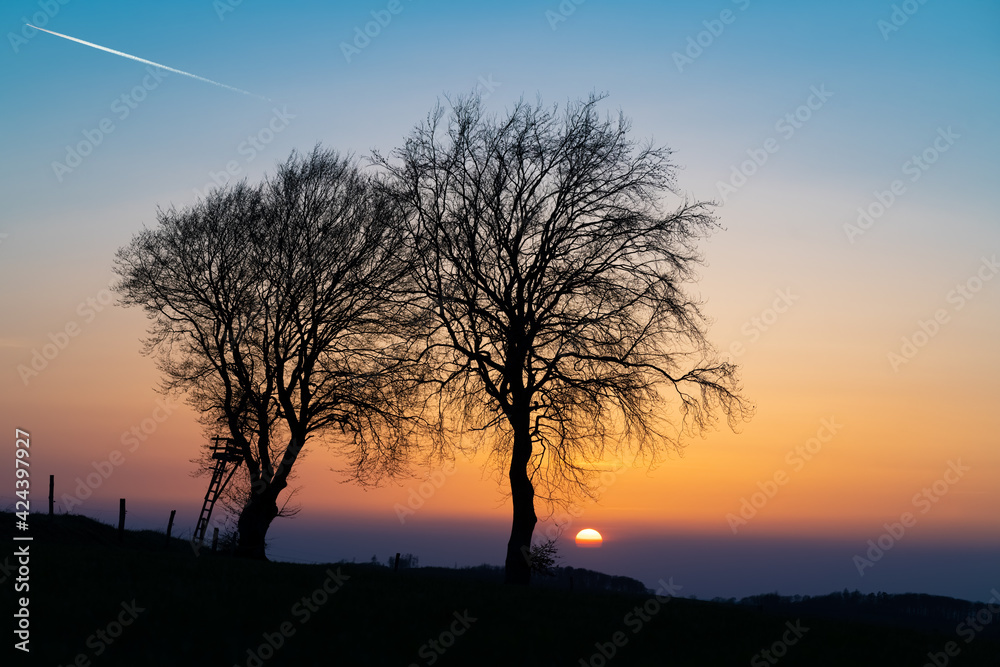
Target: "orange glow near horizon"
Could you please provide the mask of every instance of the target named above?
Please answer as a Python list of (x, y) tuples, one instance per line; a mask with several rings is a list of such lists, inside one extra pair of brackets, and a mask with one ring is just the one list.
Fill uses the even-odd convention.
[[(984, 300), (970, 304), (908, 365), (894, 372), (884, 355), (898, 339), (893, 325), (841, 307), (842, 321), (828, 331), (829, 311), (824, 299), (805, 299), (738, 358), (747, 395), (757, 406), (756, 416), (733, 434), (724, 425), (688, 440), (680, 453), (664, 455), (653, 469), (605, 461), (596, 500), (553, 509), (536, 502), (539, 519), (572, 535), (587, 525), (615, 526), (615, 544), (633, 536), (694, 533), (732, 538), (791, 536), (867, 539), (908, 511), (918, 518), (913, 540), (996, 540), (1000, 525), (995, 509), (1000, 486), (1000, 452), (996, 447), (995, 392), (982, 383), (1000, 372), (998, 355), (971, 355), (970, 350), (993, 350), (1000, 317)], [(119, 449), (124, 461), (77, 511), (83, 514), (103, 503), (113, 511), (119, 498), (175, 503), (178, 508), (199, 507), (208, 479), (191, 476), (204, 437), (195, 412), (179, 400), (167, 415), (155, 388), (160, 379), (154, 359), (139, 355), (147, 322), (141, 313), (110, 306), (90, 322), (76, 315), (75, 304), (108, 284), (101, 274), (54, 306), (42, 284), (36, 302), (0, 341), (0, 361), (10, 373), (0, 392), (5, 427), (30, 430), (33, 439), (32, 466), (38, 475), (56, 474), (56, 503)], [(403, 526), (412, 521), (480, 520), (510, 523), (510, 503), (505, 474), (488, 467), (487, 457), (457, 458), (454, 468), (445, 471), (414, 464), (410, 476), (371, 489), (343, 483), (341, 459), (319, 442), (309, 445), (293, 471), (294, 504), (307, 513), (348, 518), (389, 517)], [(720, 351), (742, 337), (740, 324), (753, 314), (755, 306), (715, 301), (711, 312), (718, 319), (710, 332)], [(70, 319), (81, 322), (81, 332), (25, 384), (17, 372)], [(927, 505), (920, 495), (944, 477), (953, 462), (969, 469), (947, 486)], [(727, 295), (720, 276), (709, 271), (703, 280), (705, 293)], [(865, 336), (849, 336), (849, 327), (863, 327)], [(14, 503), (10, 491), (0, 493), (5, 503)]]
[[(769, 387), (755, 419), (735, 434), (721, 429), (689, 442), (681, 454), (668, 456), (653, 469), (608, 463), (605, 469), (618, 471), (601, 478), (598, 499), (552, 509), (536, 502), (539, 519), (575, 532), (589, 524), (614, 525), (622, 537), (687, 533), (744, 536), (866, 537), (880, 533), (882, 524), (910, 511), (918, 517), (921, 540), (950, 537), (979, 541), (1000, 533), (991, 498), (997, 494), (998, 455), (989, 436), (972, 416), (976, 399), (952, 412), (966, 418), (964, 429), (937, 423), (919, 424), (907, 418), (914, 406), (901, 400), (883, 400), (881, 415), (863, 411), (864, 397), (805, 401), (792, 414), (775, 408), (784, 399)], [(181, 507), (198, 507), (207, 478), (190, 476), (203, 439), (194, 411), (182, 404), (132, 450), (125, 435), (152, 424), (160, 398), (152, 389), (156, 378), (152, 360), (141, 358), (103, 368), (91, 392), (78, 393), (65, 390), (98, 370), (95, 362), (71, 357), (69, 351), (25, 390), (8, 385), (3, 404), (16, 406), (17, 427), (29, 429), (37, 446), (32, 455), (41, 475), (56, 473), (56, 499), (71, 491), (116, 449), (125, 460), (77, 512), (103, 502), (113, 508), (119, 497), (175, 502)], [(342, 460), (321, 443), (314, 442), (296, 464), (291, 486), (297, 490), (293, 502), (306, 514), (398, 518), (401, 526), (413, 520), (484, 520), (510, 522), (510, 504), (504, 479), (486, 468), (486, 457), (460, 458), (444, 472), (415, 465), (411, 476), (368, 489), (343, 483)], [(943, 477), (952, 460), (970, 468), (925, 512), (920, 494)], [(136, 342), (118, 334), (122, 357), (133, 357)], [(824, 419), (837, 422), (836, 433), (821, 431)], [(52, 419), (49, 400), (59, 402), (59, 419)], [(91, 341), (79, 340), (79, 350), (90, 352)]]

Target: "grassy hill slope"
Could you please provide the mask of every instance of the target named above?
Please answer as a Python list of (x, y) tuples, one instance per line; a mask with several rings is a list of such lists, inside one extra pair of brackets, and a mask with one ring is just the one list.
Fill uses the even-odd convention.
[[(795, 608), (735, 605), (676, 598), (662, 604), (651, 595), (574, 591), (545, 588), (514, 589), (486, 580), (421, 568), (394, 573), (386, 568), (352, 564), (308, 565), (244, 561), (205, 553), (197, 557), (189, 544), (176, 539), (165, 549), (165, 535), (151, 531), (129, 532), (120, 544), (113, 528), (81, 516), (31, 517), (30, 567), (31, 655), (5, 664), (170, 666), (451, 665), (624, 665), (922, 665), (955, 640), (962, 650), (948, 665), (1000, 665), (1000, 641), (984, 632), (968, 645), (949, 631), (796, 614)], [(12, 546), (13, 515), (0, 514), (0, 536)], [(2, 585), (10, 592), (15, 574), (10, 573)], [(772, 662), (758, 652), (773, 649)], [(0, 555), (9, 559), (13, 546)]]

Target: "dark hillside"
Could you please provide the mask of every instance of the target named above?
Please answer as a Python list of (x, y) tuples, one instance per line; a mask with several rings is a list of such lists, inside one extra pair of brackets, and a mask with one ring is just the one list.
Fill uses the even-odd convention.
[[(765, 649), (782, 654), (781, 665), (922, 665), (953, 640), (961, 647), (960, 656), (947, 664), (997, 666), (1000, 647), (995, 634), (983, 633), (968, 644), (954, 634), (953, 618), (928, 628), (924, 614), (905, 615), (901, 606), (891, 622), (859, 614), (860, 607), (833, 619), (828, 611), (835, 598), (801, 601), (774, 599), (736, 604), (656, 597), (652, 594), (541, 587), (509, 588), (495, 582), (490, 566), (460, 570), (421, 567), (394, 572), (385, 566), (353, 564), (309, 565), (244, 561), (209, 553), (196, 557), (189, 544), (177, 539), (165, 550), (163, 534), (150, 531), (127, 532), (123, 545), (118, 543), (115, 529), (82, 516), (31, 517), (30, 569), (31, 657), (13, 664), (108, 666), (416, 665), (592, 665), (771, 665), (760, 652)], [(0, 534), (10, 546), (14, 516), (0, 516)], [(920, 598), (921, 603), (942, 608), (970, 603)], [(581, 570), (573, 572), (574, 582), (601, 577)], [(17, 572), (7, 571), (3, 585), (9, 592)]]

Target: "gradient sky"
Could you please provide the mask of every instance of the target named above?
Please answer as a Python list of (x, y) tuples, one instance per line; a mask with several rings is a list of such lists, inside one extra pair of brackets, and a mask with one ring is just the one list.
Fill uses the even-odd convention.
[[(635, 135), (673, 148), (682, 193), (718, 201), (723, 230), (703, 245), (707, 264), (695, 289), (705, 301), (714, 343), (741, 364), (746, 392), (758, 413), (738, 434), (714, 430), (653, 470), (630, 468), (612, 477), (599, 503), (584, 504), (564, 529), (563, 562), (655, 581), (672, 576), (691, 595), (724, 597), (768, 591), (815, 594), (837, 589), (921, 591), (983, 600), (1000, 582), (1000, 410), (1000, 353), (1000, 229), (996, 158), (1000, 151), (1000, 7), (991, 1), (885, 2), (795, 3), (790, 1), (461, 3), (420, 1), (339, 3), (188, 0), (170, 3), (7, 2), (0, 13), (3, 103), (0, 234), (0, 423), (12, 441), (14, 427), (31, 431), (35, 502), (43, 505), (46, 476), (55, 473), (59, 497), (119, 449), (125, 459), (75, 511), (112, 521), (120, 497), (128, 498), (131, 525), (161, 527), (170, 508), (189, 535), (208, 480), (190, 476), (203, 437), (189, 407), (158, 411), (154, 361), (139, 354), (146, 323), (141, 313), (109, 305), (112, 255), (162, 207), (188, 205), (227, 169), (255, 180), (294, 150), (322, 143), (360, 156), (394, 147), (443, 95), (480, 90), (498, 113), (522, 96), (559, 104), (597, 90), (633, 119)], [(431, 471), (415, 468), (414, 479), (368, 491), (342, 483), (329, 452), (317, 447), (297, 467), (299, 518), (274, 523), (272, 557), (320, 561), (412, 551), (426, 564), (502, 562), (510, 505), (483, 462), (463, 460), (414, 514), (401, 523), (395, 510)], [(26, 22), (250, 91), (267, 101), (175, 74), (154, 78), (143, 64), (23, 27)], [(861, 577), (855, 559), (908, 511), (914, 521)], [(605, 535), (602, 549), (574, 549), (571, 535), (588, 526)], [(348, 58), (344, 49), (374, 17), (392, 18)], [(45, 345), (61, 343), (36, 377), (19, 373)], [(126, 446), (121, 437), (144, 422), (151, 433)], [(732, 531), (744, 500), (760, 507)], [(3, 505), (13, 505), (13, 483), (0, 490)], [(68, 151), (88, 152), (77, 165)]]

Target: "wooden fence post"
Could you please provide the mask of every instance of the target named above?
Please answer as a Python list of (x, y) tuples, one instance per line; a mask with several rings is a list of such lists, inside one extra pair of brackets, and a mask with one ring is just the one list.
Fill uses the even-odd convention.
[(219, 532), (219, 528), (215, 527), (213, 530), (212, 551), (214, 554), (217, 550)]
[(126, 499), (122, 498), (120, 500), (120, 511), (119, 515), (118, 536), (119, 541), (123, 541), (124, 537), (125, 520), (126, 512)]
[(49, 484), (48, 507), (48, 513), (50, 517), (54, 515), (54, 475), (50, 473), (49, 478)]
[(125, 499), (123, 498), (118, 501), (118, 541), (120, 542), (125, 539)]
[(169, 548), (171, 534), (172, 530), (172, 526), (175, 518), (176, 510), (171, 510), (169, 518), (168, 523), (166, 534), (166, 548)]
[(394, 572), (398, 571), (400, 559), (400, 554), (398, 551), (395, 556), (394, 568)]

